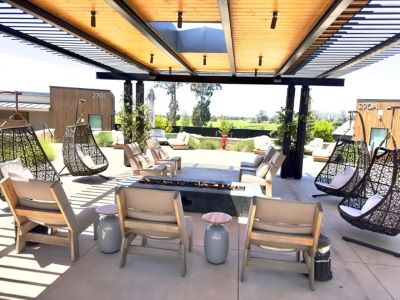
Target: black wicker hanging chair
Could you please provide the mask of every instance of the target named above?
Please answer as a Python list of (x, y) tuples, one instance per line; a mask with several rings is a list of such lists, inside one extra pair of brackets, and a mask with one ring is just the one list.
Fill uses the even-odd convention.
[[(334, 149), (326, 164), (317, 176), (314, 181), (316, 188), (325, 194), (321, 194), (313, 195), (313, 197), (332, 195), (333, 196), (343, 197), (350, 193), (361, 179), (362, 179), (371, 161), (368, 147), (365, 141), (365, 133), (363, 121), (361, 116), (359, 114), (363, 130), (364, 140), (362, 141), (357, 141), (340, 139), (337, 141)], [(334, 178), (339, 174), (346, 172), (346, 168), (352, 168), (349, 178), (342, 186), (332, 186), (331, 183)]]
[[(343, 198), (338, 207), (341, 217), (354, 226), (362, 229), (391, 236), (394, 236), (400, 233), (400, 149), (391, 150), (380, 147), (375, 149), (372, 161), (363, 178), (357, 185), (350, 194)], [(368, 244), (348, 237), (342, 237), (347, 241), (349, 241), (381, 251), (392, 254), (399, 257), (400, 253), (392, 251), (373, 245)], [(369, 198), (379, 196), (373, 205), (368, 205), (365, 211), (362, 210), (363, 206), (370, 201)]]
[(63, 145), (62, 149), (65, 168), (67, 168), (70, 174), (74, 176), (86, 176), (95, 175), (106, 170), (109, 166), (107, 159), (98, 146), (92, 133), (90, 126), (86, 124), (81, 125), (67, 126), (65, 132), (63, 139)]
[(32, 126), (30, 126), (28, 122), (18, 111), (18, 98), (19, 92), (0, 92), (5, 93), (15, 94), (16, 98), (16, 112), (7, 120), (0, 124), (0, 162), (5, 162), (19, 158), (23, 166), (31, 171), (34, 179), (52, 181), (60, 179), (57, 172), (44, 151), (40, 143)]
[[(67, 168), (70, 174), (74, 176), (89, 176), (98, 174), (106, 170), (109, 164), (107, 159), (98, 146), (92, 132), (90, 125), (84, 123), (82, 107), (82, 103), (87, 101), (83, 99), (80, 99), (77, 104), (76, 109), (76, 121), (75, 125), (69, 126), (66, 127), (63, 139), (63, 145), (62, 149), (64, 162), (64, 168), (59, 172), (61, 173), (65, 167)], [(78, 111), (79, 105), (81, 108), (80, 116), (78, 120)], [(104, 178), (109, 179), (102, 175), (98, 175)]]

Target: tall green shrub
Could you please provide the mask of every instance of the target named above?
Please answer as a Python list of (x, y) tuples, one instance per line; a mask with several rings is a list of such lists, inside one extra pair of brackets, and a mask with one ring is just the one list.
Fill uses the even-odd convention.
[(56, 150), (54, 144), (49, 138), (45, 139), (43, 138), (45, 137), (41, 136), (39, 137), (39, 141), (45, 153), (49, 159), (50, 161), (54, 161), (56, 159), (57, 155)]
[(95, 137), (96, 143), (101, 147), (110, 147), (112, 144), (112, 134), (109, 132), (99, 132)]
[(329, 121), (322, 119), (314, 121), (314, 137), (317, 138), (321, 138), (326, 142), (332, 142), (334, 139), (332, 134), (334, 130), (334, 128), (333, 124)]

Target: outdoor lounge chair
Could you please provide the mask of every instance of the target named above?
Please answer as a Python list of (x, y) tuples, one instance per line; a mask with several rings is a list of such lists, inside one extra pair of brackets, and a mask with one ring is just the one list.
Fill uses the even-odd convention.
[(168, 143), (173, 149), (178, 150), (185, 150), (189, 149), (189, 146), (190, 134), (185, 132), (179, 132), (176, 138), (177, 139), (168, 139)]
[[(323, 216), (323, 212), (320, 203), (305, 203), (297, 201), (291, 201), (254, 197), (253, 202), (249, 214), (249, 220), (247, 226), (247, 232), (241, 271), (241, 281), (244, 281), (246, 266), (271, 268), (277, 270), (285, 270), (309, 274), (308, 275), (311, 290), (314, 290), (314, 260), (316, 253), (322, 220)], [(274, 252), (296, 252), (296, 261), (271, 259), (267, 258), (257, 258), (251, 256), (251, 245), (258, 246), (266, 250)], [(302, 253), (305, 263), (300, 262), (300, 254)]]
[[(120, 267), (125, 266), (128, 249), (135, 253), (152, 253), (165, 252), (176, 255), (177, 251), (181, 264), (181, 276), (184, 277), (186, 273), (186, 254), (187, 250), (192, 251), (192, 217), (184, 216), (180, 194), (178, 191), (165, 191), (135, 188), (121, 187), (116, 193), (116, 200), (118, 211), (122, 238)], [(147, 238), (161, 240), (179, 240), (179, 251), (145, 247)], [(137, 235), (142, 237), (142, 247), (130, 245)]]
[(239, 178), (241, 178), (242, 172), (245, 171), (256, 172), (256, 169), (263, 163), (269, 163), (276, 152), (276, 149), (271, 145), (269, 146), (268, 146), (264, 153), (261, 155), (256, 155), (253, 161), (254, 162), (241, 162), (240, 169)]
[(304, 146), (304, 153), (307, 154), (312, 154), (313, 151), (319, 150), (323, 149), (323, 144), (324, 142), (322, 138), (314, 138), (314, 139), (310, 141), (307, 145)]
[(167, 176), (167, 165), (163, 164), (157, 165), (153, 165), (148, 157), (142, 153), (142, 151), (137, 143), (131, 144), (124, 144), (124, 150), (126, 155), (128, 159), (134, 175), (151, 176)]
[(332, 154), (333, 150), (334, 151), (336, 144), (337, 143), (330, 143), (326, 148), (316, 149), (312, 152), (313, 160), (313, 161), (322, 162), (327, 162)]
[(157, 139), (151, 139), (147, 140), (147, 145), (150, 151), (153, 158), (155, 164), (171, 164), (171, 167), (174, 167), (175, 171), (177, 170), (181, 170), (181, 157), (179, 156), (170, 157), (162, 148), (159, 143)]
[[(70, 250), (71, 260), (74, 261), (79, 258), (79, 234), (92, 224), (94, 225), (94, 239), (97, 239), (97, 233), (98, 215), (95, 211), (95, 207), (86, 207), (76, 216), (60, 182), (58, 181), (47, 181), (10, 177), (6, 177), (0, 183), (0, 187), (14, 217), (17, 227), (16, 252), (19, 253), (24, 250), (27, 241), (60, 245), (69, 246)], [(51, 234), (45, 234), (29, 232), (34, 228), (40, 224), (51, 228)], [(55, 234), (59, 228), (67, 229), (69, 235), (63, 236)]]
[(253, 183), (261, 185), (265, 188), (265, 194), (268, 198), (272, 196), (272, 182), (275, 175), (282, 165), (286, 157), (286, 156), (280, 153), (281, 152), (276, 152), (273, 156), (270, 162), (266, 163), (262, 163), (256, 170), (244, 171), (241, 174), (240, 182)]

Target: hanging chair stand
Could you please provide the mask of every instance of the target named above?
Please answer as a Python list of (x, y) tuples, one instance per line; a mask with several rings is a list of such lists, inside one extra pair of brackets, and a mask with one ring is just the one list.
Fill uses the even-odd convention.
[[(314, 183), (317, 189), (325, 193), (322, 194), (313, 194), (312, 197), (333, 196), (343, 197), (347, 195), (361, 179), (369, 165), (370, 161), (370, 156), (366, 142), (365, 125), (361, 114), (357, 111), (349, 111), (350, 117), (350, 127), (337, 141), (334, 149), (326, 164), (315, 179)], [(343, 137), (351, 128), (351, 121), (356, 113), (360, 118), (363, 135), (363, 141), (344, 140)], [(353, 174), (343, 186), (335, 188), (328, 185), (337, 174), (344, 171), (346, 167), (352, 167), (355, 169)]]
[[(341, 217), (354, 226), (362, 229), (391, 236), (396, 236), (400, 231), (400, 211), (399, 207), (400, 203), (400, 149), (389, 150), (381, 147), (375, 149), (371, 163), (367, 171), (362, 179), (348, 196), (343, 198), (338, 207)], [(382, 197), (380, 201), (369, 210), (357, 216), (351, 215), (342, 208), (344, 206), (357, 209), (361, 209), (369, 197), (378, 193)], [(398, 252), (349, 237), (343, 235), (343, 240), (367, 247), (374, 250), (400, 257), (400, 252)]]
[[(107, 159), (98, 146), (89, 125), (84, 122), (83, 111), (81, 103), (87, 101), (83, 99), (80, 99), (77, 104), (76, 111), (76, 121), (75, 125), (69, 126), (66, 127), (63, 139), (63, 145), (62, 149), (64, 162), (64, 166), (59, 173), (60, 176), (71, 174), (73, 176), (86, 176), (97, 175), (107, 180), (111, 178), (99, 174), (108, 168), (109, 164)], [(62, 174), (60, 173), (66, 168), (70, 172)], [(78, 116), (79, 105), (81, 109), (79, 119)]]

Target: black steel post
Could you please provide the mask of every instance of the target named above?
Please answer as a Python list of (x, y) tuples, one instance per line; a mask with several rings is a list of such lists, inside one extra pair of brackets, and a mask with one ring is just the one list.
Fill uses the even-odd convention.
[[(128, 80), (127, 79), (124, 83), (124, 93), (123, 97), (124, 107), (125, 113), (130, 115), (132, 112), (132, 108), (133, 104), (132, 97), (133, 93), (132, 92), (132, 82)], [(124, 165), (127, 167), (131, 166), (130, 165), (125, 153), (124, 154)], [(126, 144), (132, 142), (130, 139), (132, 138), (124, 135), (124, 143)]]
[[(281, 177), (283, 178), (292, 177), (294, 165), (293, 166), (292, 161), (293, 153), (292, 156), (290, 152), (291, 137), (289, 132), (286, 132), (284, 136), (282, 148), (282, 153), (287, 157), (283, 164), (281, 170)], [(286, 107), (285, 114), (285, 124), (286, 126), (293, 121), (294, 99), (295, 99), (295, 85), (289, 85), (287, 89)]]
[[(144, 85), (143, 81), (137, 81), (136, 86), (136, 106), (143, 106), (144, 104)], [(145, 128), (143, 111), (142, 109), (138, 111), (138, 122), (137, 127), (138, 125), (138, 130), (142, 135), (144, 132), (144, 126)]]
[(302, 177), (303, 162), (304, 150), (305, 140), (306, 136), (307, 118), (309, 107), (309, 94), (310, 90), (309, 86), (303, 86), (301, 90), (300, 102), (299, 109), (299, 114), (297, 132), (296, 152), (294, 174), (294, 179), (301, 179)]

